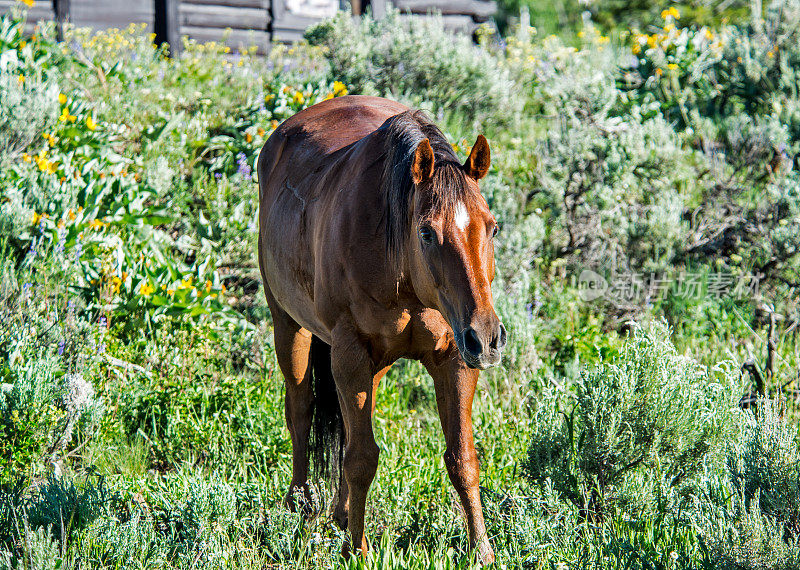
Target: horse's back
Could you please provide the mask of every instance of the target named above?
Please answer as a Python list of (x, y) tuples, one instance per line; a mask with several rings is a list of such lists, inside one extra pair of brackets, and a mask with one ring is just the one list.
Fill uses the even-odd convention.
[(378, 129), (388, 118), (408, 110), (405, 105), (383, 98), (367, 96), (345, 96), (327, 100), (301, 111), (280, 125), (274, 133), (290, 142), (300, 143), (308, 150), (320, 155), (328, 155), (354, 143)]

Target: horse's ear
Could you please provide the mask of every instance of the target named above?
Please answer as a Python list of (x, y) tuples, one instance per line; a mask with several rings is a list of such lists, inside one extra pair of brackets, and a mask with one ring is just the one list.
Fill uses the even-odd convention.
[(418, 146), (416, 150), (411, 170), (412, 176), (414, 183), (418, 185), (429, 180), (433, 176), (434, 166), (434, 154), (432, 148), (428, 139), (426, 137)]
[(464, 168), (467, 174), (476, 180), (482, 179), (488, 172), (491, 162), (490, 150), (487, 139), (482, 134), (480, 134), (471, 150), (470, 154), (464, 164)]

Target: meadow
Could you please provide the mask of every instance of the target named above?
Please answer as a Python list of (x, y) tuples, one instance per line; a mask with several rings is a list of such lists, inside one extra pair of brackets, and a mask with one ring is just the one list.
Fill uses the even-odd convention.
[[(291, 476), (291, 447), (283, 413), (283, 381), (272, 346), (270, 321), (256, 264), (257, 194), (253, 165), (261, 146), (281, 121), (318, 101), (347, 94), (379, 94), (428, 110), (463, 160), (479, 132), (489, 139), (494, 164), (481, 188), (500, 224), (494, 299), (510, 336), (501, 366), (482, 373), (473, 412), (487, 527), (501, 568), (800, 569), (800, 462), (797, 395), (800, 366), (800, 2), (775, 0), (734, 19), (689, 17), (678, 4), (639, 13), (644, 23), (585, 17), (572, 33), (555, 36), (510, 19), (502, 34), (482, 27), (476, 39), (449, 36), (435, 17), (410, 23), (392, 11), (381, 21), (340, 15), (307, 31), (304, 43), (274, 46), (267, 58), (219, 44), (186, 43), (179, 57), (171, 58), (140, 27), (96, 33), (69, 27), (60, 43), (51, 24), (40, 23), (32, 37), (23, 34), (25, 1), (0, 23), (0, 569), (145, 568), (467, 568), (475, 562), (442, 458), (444, 447), (431, 380), (418, 363), (400, 362), (391, 369), (380, 388), (374, 425), (382, 458), (366, 507), (371, 555), (344, 561), (339, 555), (344, 534), (326, 514), (306, 521), (280, 504)], [(331, 488), (317, 480), (314, 496), (323, 509), (331, 502)]]

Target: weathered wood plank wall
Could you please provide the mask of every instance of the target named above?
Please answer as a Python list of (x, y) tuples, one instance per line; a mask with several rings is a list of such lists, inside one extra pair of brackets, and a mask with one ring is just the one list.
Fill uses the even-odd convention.
[(179, 16), (180, 34), (201, 42), (216, 41), (225, 43), (231, 47), (240, 50), (255, 45), (259, 53), (266, 53), (269, 45), (270, 0), (182, 0), (179, 5)]
[(154, 2), (150, 0), (71, 0), (68, 5), (69, 9), (68, 18), (71, 23), (80, 27), (89, 27), (95, 30), (114, 28), (126, 28), (130, 23), (146, 24), (148, 31), (152, 32), (154, 28)]
[[(215, 41), (224, 43), (234, 49), (241, 49), (254, 45), (259, 53), (266, 53), (271, 41), (295, 41), (300, 39), (307, 27), (333, 14), (344, 6), (341, 0), (39, 0), (29, 11), (28, 23), (29, 33), (38, 20), (56, 20), (96, 29), (123, 28), (132, 23), (145, 23), (148, 30), (156, 32), (157, 41), (167, 41), (176, 53), (181, 47), (180, 37), (185, 36), (201, 42)], [(357, 3), (362, 9), (370, 10), (377, 19), (384, 15), (388, 5), (393, 5), (404, 13), (404, 18), (423, 17), (432, 12), (441, 12), (446, 28), (471, 34), (481, 22), (488, 21), (496, 11), (496, 2), (492, 0), (361, 0)], [(0, 13), (5, 12), (19, 0), (0, 0)]]

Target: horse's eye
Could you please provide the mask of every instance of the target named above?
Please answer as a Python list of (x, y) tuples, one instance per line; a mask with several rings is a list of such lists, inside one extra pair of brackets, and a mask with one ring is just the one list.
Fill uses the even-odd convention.
[(495, 225), (492, 232), (492, 238), (496, 237), (500, 229), (499, 225), (495, 224)]
[(431, 227), (426, 225), (427, 226), (422, 226), (419, 230), (419, 236), (421, 241), (426, 245), (428, 245), (432, 243), (434, 239), (434, 232)]

